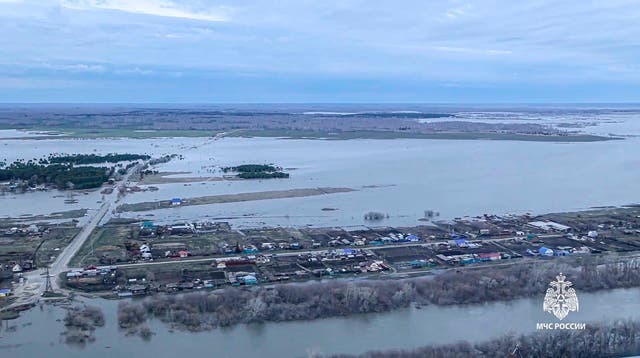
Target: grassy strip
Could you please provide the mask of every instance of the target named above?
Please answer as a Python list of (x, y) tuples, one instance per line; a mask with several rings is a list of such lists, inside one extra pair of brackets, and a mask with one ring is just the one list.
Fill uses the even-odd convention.
[[(304, 197), (328, 194), (350, 192), (356, 190), (349, 188), (315, 188), (257, 192), (208, 196), (194, 198), (184, 199), (180, 206), (203, 205), (211, 204), (237, 202), (277, 199), (284, 198)], [(133, 211), (144, 211), (168, 208), (174, 207), (171, 201), (165, 201), (147, 202), (128, 204), (123, 204), (116, 209), (120, 212)]]

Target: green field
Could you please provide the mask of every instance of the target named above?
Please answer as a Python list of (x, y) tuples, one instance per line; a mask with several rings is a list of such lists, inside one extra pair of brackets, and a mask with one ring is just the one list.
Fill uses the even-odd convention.
[[(300, 189), (280, 190), (232, 194), (227, 194), (183, 199), (181, 206), (203, 205), (225, 203), (289, 198), (314, 196), (348, 192), (355, 191), (355, 189), (345, 188), (308, 188), (306, 189)], [(145, 202), (126, 204), (121, 205), (117, 207), (118, 212), (139, 211), (145, 211), (169, 208), (173, 207), (171, 201), (165, 199), (165, 201)]]
[[(226, 137), (272, 137), (296, 139), (324, 139), (337, 140), (360, 139), (428, 139), (463, 140), (503, 140), (549, 142), (589, 142), (624, 139), (615, 137), (607, 137), (585, 134), (559, 135), (542, 135), (507, 133), (489, 132), (484, 133), (478, 132), (457, 132), (419, 133), (388, 131), (343, 131), (337, 132), (294, 130), (255, 130), (241, 129), (226, 133)], [(87, 139), (96, 138), (132, 138), (136, 139), (174, 137), (211, 137), (217, 135), (221, 131), (201, 130), (152, 130), (148, 131), (129, 128), (106, 129), (58, 128), (54, 130), (50, 128), (18, 128), (24, 130), (52, 133), (51, 135), (17, 138), (21, 139), (50, 139), (73, 138)], [(56, 133), (62, 135), (52, 135)]]

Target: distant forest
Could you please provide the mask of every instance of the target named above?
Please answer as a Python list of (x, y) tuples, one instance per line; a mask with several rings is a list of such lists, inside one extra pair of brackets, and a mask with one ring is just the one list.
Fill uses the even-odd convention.
[[(0, 110), (0, 127), (29, 129), (33, 128), (69, 130), (81, 137), (93, 135), (97, 132), (104, 131), (117, 135), (130, 135), (136, 130), (172, 131), (236, 131), (240, 130), (259, 131), (325, 133), (347, 133), (356, 131), (423, 134), (451, 132), (465, 133), (482, 132), (556, 135), (563, 132), (551, 126), (535, 123), (486, 123), (463, 120), (455, 114), (442, 112), (438, 109), (409, 111), (378, 110), (368, 110), (364, 107), (352, 108), (343, 113), (321, 112), (310, 112), (302, 108), (293, 108), (280, 110), (260, 108), (223, 110), (213, 107), (175, 108), (136, 108), (95, 106), (91, 108), (59, 107), (51, 107), (15, 108)], [(412, 109), (404, 105), (402, 109)]]

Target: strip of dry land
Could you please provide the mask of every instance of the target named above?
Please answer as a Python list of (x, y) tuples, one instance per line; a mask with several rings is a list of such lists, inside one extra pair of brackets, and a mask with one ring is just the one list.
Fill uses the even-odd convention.
[[(180, 206), (188, 206), (250, 201), (315, 196), (329, 194), (342, 193), (355, 191), (357, 189), (334, 187), (321, 187), (317, 188), (308, 188), (270, 191), (228, 194), (182, 199)], [(144, 211), (175, 207), (169, 199), (163, 201), (144, 202), (129, 204), (124, 204), (118, 207), (118, 212)]]
[(231, 178), (229, 179), (221, 177), (173, 177), (173, 175), (186, 174), (190, 174), (190, 172), (161, 172), (156, 174), (149, 174), (144, 176), (144, 178), (137, 184), (144, 185), (166, 184), (171, 183), (183, 183), (206, 182), (211, 181), (234, 180), (238, 180)]

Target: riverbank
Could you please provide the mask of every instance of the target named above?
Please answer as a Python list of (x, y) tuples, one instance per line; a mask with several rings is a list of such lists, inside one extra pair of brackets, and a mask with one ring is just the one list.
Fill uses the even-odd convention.
[(292, 284), (282, 284), (249, 288), (229, 288), (207, 292), (198, 292), (181, 295), (158, 295), (150, 297), (140, 303), (124, 303), (119, 306), (119, 325), (135, 331), (135, 327), (144, 325), (149, 318), (156, 318), (176, 328), (195, 332), (245, 323), (254, 323), (308, 320), (371, 313), (389, 312), (415, 305), (436, 305), (441, 306), (475, 304), (500, 301), (508, 301), (525, 297), (542, 297), (549, 285), (561, 271), (579, 292), (590, 292), (609, 289), (637, 287), (640, 283), (640, 260), (636, 257), (580, 260), (576, 258), (536, 263), (478, 268), (470, 270), (451, 270), (429, 277), (395, 280), (365, 280), (349, 281), (341, 280)]
[[(471, 345), (488, 341), (510, 333), (516, 336), (536, 333), (536, 322), (554, 322), (556, 318), (542, 310), (542, 297), (519, 299), (505, 303), (501, 302), (474, 305), (424, 306), (420, 309), (412, 307), (383, 313), (365, 314), (306, 321), (270, 322), (259, 324), (244, 324), (201, 332), (180, 330), (153, 318), (148, 318), (146, 324), (152, 331), (150, 342), (139, 336), (130, 336), (127, 329), (120, 328), (117, 321), (117, 307), (120, 302), (76, 296), (72, 305), (100, 306), (105, 318), (105, 326), (95, 329), (95, 342), (81, 347), (67, 345), (60, 333), (64, 331), (63, 323), (68, 305), (44, 305), (26, 312), (19, 319), (3, 323), (0, 332), (1, 339), (0, 352), (12, 356), (39, 356), (45, 351), (49, 357), (62, 358), (91, 356), (97, 358), (125, 355), (165, 357), (166, 352), (180, 351), (190, 355), (213, 355), (224, 358), (243, 357), (288, 357), (303, 358), (343, 354), (358, 355), (370, 351), (385, 352), (417, 349), (429, 345), (449, 345), (465, 340)], [(589, 293), (578, 290), (581, 311), (571, 313), (565, 321), (586, 322), (588, 326), (611, 320), (640, 319), (640, 308), (637, 298), (640, 293), (639, 289), (617, 289)], [(238, 305), (235, 309), (248, 309)], [(140, 302), (135, 299), (126, 301)]]

